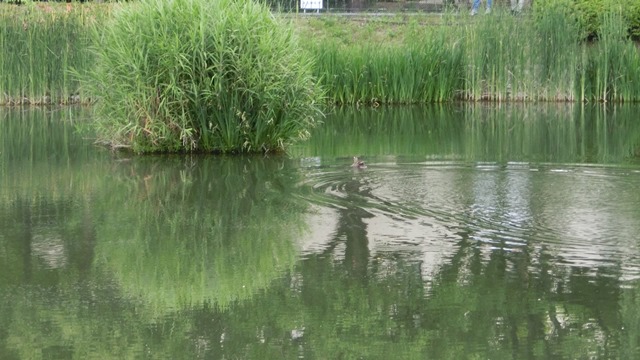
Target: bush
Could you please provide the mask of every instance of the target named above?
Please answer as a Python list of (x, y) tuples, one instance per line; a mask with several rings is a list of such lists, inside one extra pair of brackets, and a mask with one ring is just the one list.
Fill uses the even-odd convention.
[(534, 13), (539, 15), (547, 13), (550, 7), (556, 12), (561, 9), (570, 14), (577, 20), (583, 32), (584, 39), (594, 39), (598, 37), (602, 24), (603, 17), (608, 13), (613, 12), (621, 12), (624, 16), (624, 20), (626, 21), (629, 34), (636, 37), (640, 36), (640, 0), (536, 0), (534, 3)]
[(631, 3), (633, 4), (629, 4), (628, 10), (625, 14), (630, 27), (630, 31), (633, 38), (637, 40), (640, 39), (640, 1), (635, 1)]
[(141, 0), (140, 2), (118, 5), (109, 21), (101, 28), (94, 28), (96, 65), (82, 80), (87, 92), (96, 97), (96, 127), (99, 140), (110, 145), (130, 147), (137, 152), (254, 152), (283, 151), (286, 145), (298, 139), (305, 139), (321, 114), (318, 104), (322, 103), (322, 94), (311, 73), (312, 62), (310, 56), (299, 48), (291, 26), (276, 20), (265, 6), (249, 0)]

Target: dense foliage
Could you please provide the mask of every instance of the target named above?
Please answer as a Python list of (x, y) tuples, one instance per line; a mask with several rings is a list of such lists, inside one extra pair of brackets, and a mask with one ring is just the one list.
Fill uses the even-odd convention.
[(583, 34), (584, 38), (597, 38), (600, 34), (600, 30), (603, 21), (603, 17), (612, 12), (616, 12), (622, 14), (628, 27), (629, 34), (635, 37), (640, 37), (640, 0), (534, 0), (534, 10), (538, 15), (546, 13), (550, 9), (558, 10), (563, 9), (567, 14), (571, 14), (572, 19), (578, 23), (583, 30)]
[(97, 126), (100, 139), (111, 145), (130, 146), (137, 152), (187, 151), (192, 152), (255, 152), (282, 151), (288, 143), (298, 139), (304, 139), (320, 114), (321, 93), (311, 75), (312, 62), (308, 54), (300, 50), (292, 28), (274, 18), (266, 7), (254, 1), (242, 0), (219, 0), (215, 1), (193, 0), (147, 0), (115, 8), (109, 20), (94, 31), (96, 64), (84, 79), (88, 93), (97, 96)]

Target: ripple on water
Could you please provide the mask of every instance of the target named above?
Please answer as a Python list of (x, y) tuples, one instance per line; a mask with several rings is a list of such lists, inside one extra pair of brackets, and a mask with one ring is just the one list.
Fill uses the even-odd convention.
[[(508, 251), (520, 251), (527, 248), (543, 248), (561, 264), (574, 267), (611, 268), (627, 279), (640, 277), (640, 249), (636, 241), (640, 228), (640, 172), (634, 169), (574, 164), (485, 163), (445, 162), (393, 162), (386, 160), (378, 163), (370, 162), (366, 170), (352, 170), (347, 163), (306, 169), (302, 186), (311, 188), (306, 199), (321, 209), (330, 209), (309, 221), (323, 223), (325, 242), (339, 232), (339, 224), (350, 221), (364, 228), (370, 252), (395, 251), (411, 253), (413, 257), (435, 266), (454, 254), (461, 241), (471, 241), (488, 249), (498, 248)], [(325, 230), (333, 225), (333, 233)]]

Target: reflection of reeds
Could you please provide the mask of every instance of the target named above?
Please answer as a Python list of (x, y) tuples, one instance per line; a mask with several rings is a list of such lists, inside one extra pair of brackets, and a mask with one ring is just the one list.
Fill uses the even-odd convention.
[(36, 198), (42, 194), (55, 197), (64, 196), (70, 192), (90, 197), (96, 186), (95, 182), (103, 177), (100, 170), (105, 165), (99, 160), (104, 159), (104, 153), (96, 151), (77, 131), (77, 124), (87, 113), (87, 109), (80, 107), (66, 107), (57, 109), (36, 107), (28, 108), (12, 108), (0, 109), (0, 173), (11, 176), (0, 176), (0, 201), (18, 195), (28, 198)]
[(370, 157), (391, 155), (442, 160), (447, 159), (475, 161), (528, 161), (616, 163), (628, 161), (640, 144), (640, 124), (635, 120), (633, 107), (623, 105), (612, 108), (597, 106), (562, 104), (518, 104), (503, 107), (485, 106), (478, 104), (443, 106), (411, 107), (367, 109), (356, 111), (351, 109), (339, 110), (327, 117), (324, 125), (313, 132), (310, 140), (294, 149), (302, 156), (348, 157), (354, 154), (362, 154)]
[(293, 266), (295, 259), (295, 239), (301, 229), (301, 206), (294, 199), (295, 176), (284, 159), (244, 158), (209, 158), (137, 159), (120, 164), (116, 169), (116, 180), (104, 204), (104, 223), (98, 231), (101, 239), (96, 250), (100, 265), (112, 269), (122, 286), (130, 295), (143, 298), (151, 307), (160, 312), (181, 307), (193, 303), (210, 302), (224, 308), (235, 301), (251, 297), (258, 290), (264, 288), (284, 270)]
[(63, 104), (85, 102), (89, 99), (81, 99), (78, 84), (69, 74), (69, 70), (73, 68), (81, 70), (88, 68), (92, 58), (87, 50), (88, 42), (86, 27), (102, 11), (100, 7), (88, 7), (73, 5), (66, 6), (30, 3), (25, 6), (17, 6), (0, 4), (0, 75), (0, 105), (37, 104)]
[[(296, 171), (285, 158), (204, 157), (200, 158), (142, 158), (111, 160), (108, 153), (94, 149), (77, 134), (71, 120), (82, 116), (83, 108), (48, 111), (38, 108), (11, 108), (0, 111), (0, 172), (11, 176), (0, 176), (0, 224), (7, 242), (25, 226), (38, 225), (38, 221), (56, 222), (56, 229), (60, 229), (65, 249), (81, 246), (73, 242), (89, 241), (82, 232), (88, 229), (92, 234), (91, 253), (97, 257), (92, 263), (99, 271), (113, 272), (127, 294), (135, 298), (142, 297), (152, 310), (162, 311), (192, 302), (212, 301), (221, 307), (253, 295), (294, 264), (296, 252), (296, 238), (302, 231), (303, 204), (296, 200)], [(72, 263), (79, 262), (78, 256), (68, 259)], [(15, 226), (14, 221), (30, 222)], [(16, 256), (18, 263), (24, 257)]]

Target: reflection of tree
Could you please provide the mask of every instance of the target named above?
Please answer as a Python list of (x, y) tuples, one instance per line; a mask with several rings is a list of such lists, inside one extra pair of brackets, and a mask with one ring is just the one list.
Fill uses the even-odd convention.
[(339, 221), (336, 238), (345, 240), (344, 263), (349, 274), (357, 278), (366, 278), (369, 260), (369, 251), (366, 225), (362, 219), (373, 217), (365, 210), (366, 198), (370, 195), (370, 191), (362, 181), (363, 175), (356, 171), (352, 177), (344, 185), (344, 189), (346, 196), (343, 207), (338, 210), (339, 216)]
[[(458, 250), (448, 265), (442, 267), (429, 289), (420, 276), (419, 264), (407, 262), (395, 253), (369, 259), (368, 274), (365, 278), (345, 271), (341, 264), (322, 254), (313, 255), (302, 261), (295, 271), (249, 299), (235, 302), (223, 309), (206, 303), (181, 310), (150, 322), (150, 315), (135, 302), (129, 302), (113, 292), (117, 287), (101, 274), (95, 272), (93, 281), (104, 285), (97, 287), (80, 282), (63, 287), (47, 299), (27, 293), (12, 294), (12, 305), (0, 307), (7, 337), (12, 349), (21, 348), (19, 354), (26, 355), (28, 349), (51, 349), (57, 344), (71, 344), (68, 350), (77, 355), (95, 355), (131, 357), (144, 351), (149, 357), (163, 356), (201, 358), (359, 358), (585, 358), (593, 357), (622, 358), (621, 354), (635, 354), (638, 339), (638, 300), (637, 289), (620, 292), (614, 274), (603, 272), (595, 282), (586, 280), (579, 268), (564, 274), (544, 249), (525, 249), (521, 252), (512, 252), (496, 247), (487, 258), (468, 235), (461, 234)], [(48, 327), (38, 326), (44, 321), (53, 325)], [(294, 330), (303, 335), (292, 336)], [(29, 340), (19, 346), (20, 339)]]
[[(0, 301), (0, 354), (16, 354), (16, 358), (33, 358), (36, 352), (54, 358), (70, 356), (82, 358), (134, 358), (141, 354), (173, 354), (173, 358), (194, 358), (228, 334), (227, 325), (217, 322), (200, 333), (197, 323), (204, 320), (193, 316), (192, 312), (223, 313), (235, 303), (248, 298), (269, 284), (295, 262), (294, 237), (301, 232), (297, 216), (304, 209), (293, 198), (296, 178), (286, 159), (234, 158), (198, 159), (185, 168), (182, 159), (164, 160), (146, 158), (116, 163), (109, 175), (99, 176), (99, 201), (87, 203), (82, 200), (41, 198), (30, 201), (19, 199), (0, 208), (0, 225), (4, 231), (0, 239), (0, 259), (8, 252), (7, 262), (1, 262), (0, 287), (19, 286), (19, 291), (7, 293)], [(52, 233), (63, 240), (66, 263), (55, 269), (34, 265), (33, 229), (37, 227), (46, 229), (41, 242), (46, 242)], [(178, 318), (164, 324), (167, 313)], [(220, 319), (222, 315), (213, 315), (206, 320)]]
[[(15, 241), (12, 245), (16, 247), (17, 253), (21, 255), (15, 257), (22, 261), (22, 264), (12, 264), (13, 271), (6, 269), (5, 275), (10, 272), (19, 271), (18, 269), (22, 269), (22, 280), (30, 283), (32, 275), (32, 270), (31, 241), (32, 237), (31, 214), (30, 208), (24, 199), (16, 199), (15, 206), (13, 210), (16, 217), (15, 219), (9, 219), (2, 228), (6, 231), (11, 228), (8, 224), (24, 224), (15, 230), (21, 234), (11, 238), (12, 242)], [(7, 257), (6, 261), (8, 262), (11, 260)]]
[(92, 197), (100, 186), (104, 173), (103, 164), (105, 154), (92, 148), (75, 130), (73, 119), (81, 118), (86, 115), (86, 108), (71, 108), (67, 110), (34, 108), (24, 109), (0, 110), (0, 152), (2, 159), (0, 172), (10, 176), (0, 176), (0, 248), (4, 248), (7, 252), (0, 251), (0, 282), (14, 283), (42, 283), (77, 270), (83, 273), (91, 268), (93, 242), (95, 238), (95, 225), (92, 213)]
[[(0, 240), (0, 283), (0, 329), (0, 354), (6, 359), (49, 358), (66, 358), (75, 351), (64, 344), (69, 343), (62, 334), (73, 337), (81, 330), (70, 325), (77, 324), (75, 318), (79, 309), (86, 309), (100, 291), (88, 288), (86, 278), (96, 282), (96, 274), (91, 269), (93, 258), (92, 250), (95, 238), (95, 223), (86, 217), (90, 210), (78, 194), (60, 198), (49, 196), (35, 196), (29, 200), (17, 195), (16, 200), (0, 204), (0, 227), (3, 231)], [(61, 294), (72, 295), (72, 299)]]
[(77, 271), (85, 275), (89, 274), (93, 257), (92, 253), (95, 239), (95, 224), (91, 219), (87, 219), (91, 211), (86, 204), (73, 204), (77, 201), (74, 197), (58, 200), (42, 197), (27, 199), (18, 196), (13, 202), (0, 204), (0, 228), (4, 229), (0, 243), (7, 253), (0, 255), (2, 265), (0, 270), (2, 282), (10, 284), (24, 283), (28, 284), (46, 282), (55, 276), (50, 271), (65, 273)]

